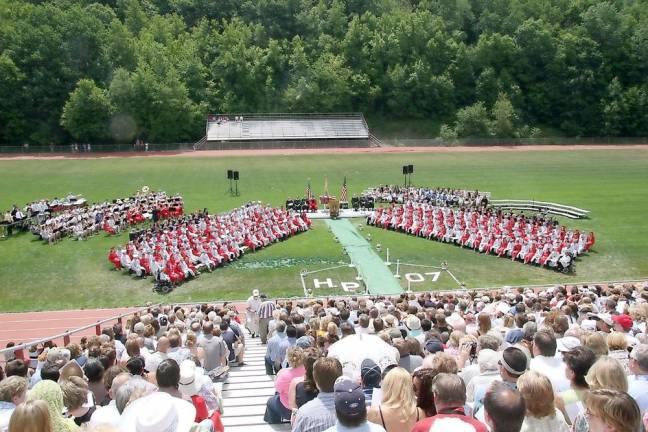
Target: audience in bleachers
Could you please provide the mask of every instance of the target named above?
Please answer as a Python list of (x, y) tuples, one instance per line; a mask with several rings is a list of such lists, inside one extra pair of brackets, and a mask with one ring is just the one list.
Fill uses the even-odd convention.
[[(638, 432), (648, 409), (648, 336), (645, 329), (648, 312), (648, 284), (560, 287), (538, 290), (405, 294), (395, 297), (358, 298), (354, 297), (320, 300), (271, 301), (275, 309), (267, 340), (268, 372), (276, 373), (275, 394), (267, 402), (265, 419), (270, 423), (291, 422), (292, 431), (501, 431), (597, 431)], [(20, 358), (8, 362), (5, 368), (8, 377), (0, 380), (0, 430), (19, 431), (39, 430), (68, 431), (109, 424), (120, 431), (163, 430), (223, 431), (221, 413), (223, 404), (220, 383), (227, 379), (229, 369), (240, 365), (245, 348), (245, 327), (258, 328), (230, 305), (198, 305), (154, 308), (131, 316), (123, 331), (108, 326), (101, 334), (63, 348), (38, 346), (35, 370), (29, 370)], [(358, 348), (344, 356), (335, 345), (352, 339)], [(362, 341), (374, 338), (384, 345), (384, 351), (363, 349)], [(626, 340), (627, 366), (618, 358), (622, 339)], [(423, 357), (420, 365), (411, 357)]]

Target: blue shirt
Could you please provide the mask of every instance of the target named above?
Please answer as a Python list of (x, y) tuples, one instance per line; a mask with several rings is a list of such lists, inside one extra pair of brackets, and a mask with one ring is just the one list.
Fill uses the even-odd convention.
[(287, 350), (290, 346), (290, 342), (286, 335), (285, 331), (284, 333), (277, 333), (272, 337), (268, 340), (267, 347), (266, 355), (272, 362), (276, 362), (280, 363), (284, 360)]
[(293, 427), (292, 432), (321, 432), (335, 425), (336, 419), (334, 399), (334, 393), (326, 393), (320, 392), (315, 399), (308, 402), (298, 409)]

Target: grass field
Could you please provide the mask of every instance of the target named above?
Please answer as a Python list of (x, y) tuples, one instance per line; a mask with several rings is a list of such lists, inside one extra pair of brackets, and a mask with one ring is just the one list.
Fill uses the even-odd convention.
[[(203, 157), (162, 157), (78, 160), (26, 160), (0, 161), (0, 209), (35, 199), (79, 193), (93, 201), (127, 196), (143, 185), (183, 194), (188, 211), (206, 207), (213, 211), (226, 211), (249, 200), (259, 200), (280, 206), (287, 197), (303, 196), (307, 178), (311, 178), (316, 195), (322, 191), (324, 175), (328, 175), (331, 194), (338, 194), (343, 175), (347, 176), (350, 195), (372, 185), (401, 182), (400, 167), (407, 162), (415, 165), (414, 183), (421, 185), (475, 188), (493, 192), (493, 198), (546, 200), (591, 209), (591, 220), (565, 221), (569, 227), (595, 231), (597, 235), (595, 251), (577, 261), (576, 276), (565, 276), (554, 272), (479, 254), (456, 247), (368, 227), (363, 232), (372, 232), (373, 242), (390, 249), (392, 259), (399, 258), (405, 262), (434, 265), (446, 260), (457, 277), (470, 288), (491, 286), (648, 277), (648, 151), (634, 149), (544, 152), (494, 152), (287, 156), (213, 158)], [(153, 301), (188, 301), (247, 298), (252, 288), (259, 288), (272, 296), (301, 295), (299, 271), (328, 267), (346, 259), (323, 223), (316, 223), (312, 231), (244, 258), (235, 264), (185, 284), (166, 297), (154, 294), (150, 280), (138, 281), (112, 270), (107, 258), (108, 247), (125, 242), (126, 234), (115, 238), (101, 234), (83, 242), (66, 240), (54, 246), (44, 245), (28, 233), (0, 242), (0, 311), (12, 311), (121, 306)], [(241, 171), (240, 197), (229, 197), (225, 173), (229, 167)], [(417, 285), (416, 289), (444, 289), (457, 287), (451, 279), (442, 276), (437, 282)], [(354, 277), (352, 269), (343, 269), (336, 277), (342, 280)]]

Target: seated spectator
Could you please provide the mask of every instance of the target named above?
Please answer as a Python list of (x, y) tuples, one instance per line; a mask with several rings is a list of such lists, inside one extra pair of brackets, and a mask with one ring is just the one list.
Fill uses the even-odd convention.
[(63, 392), (64, 402), (67, 412), (67, 416), (73, 418), (76, 425), (80, 426), (89, 421), (96, 409), (94, 402), (88, 388), (87, 384), (83, 379), (76, 376), (72, 376), (60, 383), (61, 388)]
[(432, 391), (434, 396), (435, 406), (437, 414), (435, 416), (424, 419), (416, 423), (412, 429), (412, 432), (439, 432), (449, 430), (457, 430), (477, 432), (487, 432), (486, 426), (477, 420), (465, 414), (464, 408), (466, 401), (466, 388), (462, 379), (457, 375), (442, 373), (433, 378)]
[(177, 362), (172, 359), (166, 359), (159, 364), (156, 376), (156, 380), (159, 392), (167, 393), (176, 398), (183, 399), (183, 397), (179, 390), (180, 372), (180, 368)]
[(479, 351), (478, 357), (479, 375), (470, 380), (467, 387), (467, 398), (468, 402), (473, 402), (476, 390), (481, 387), (488, 387), (492, 382), (500, 379), (499, 367), (501, 356), (500, 354), (490, 349), (483, 349)]
[(628, 393), (634, 398), (642, 412), (648, 411), (648, 345), (644, 344), (641, 344), (636, 346), (630, 354), (629, 367), (630, 370), (633, 375), (629, 377), (629, 386)]
[(589, 425), (590, 432), (639, 432), (641, 427), (641, 414), (637, 405), (633, 398), (626, 393), (613, 390), (600, 389), (590, 392), (586, 400), (587, 417)]
[(52, 432), (71, 432), (78, 431), (79, 427), (75, 424), (73, 420), (63, 417), (62, 413), (64, 408), (63, 392), (60, 386), (54, 381), (46, 380), (37, 384), (27, 395), (27, 400), (41, 400), (46, 403), (52, 425)]
[(25, 378), (28, 378), (28, 373), (29, 371), (27, 366), (23, 360), (19, 359), (15, 359), (6, 363), (5, 370), (6, 377), (17, 376)]
[(533, 370), (546, 376), (551, 380), (554, 392), (559, 393), (568, 390), (570, 386), (569, 381), (566, 376), (566, 364), (558, 357), (556, 357), (557, 345), (556, 338), (552, 331), (548, 330), (542, 330), (535, 333), (533, 344), (533, 358), (528, 369)]
[[(289, 408), (292, 410), (293, 414), (302, 406), (306, 403), (312, 400), (317, 396), (318, 392), (314, 379), (313, 372), (315, 362), (321, 358), (318, 348), (306, 348), (304, 352), (304, 361), (305, 373), (303, 377), (298, 377), (292, 380), (289, 390)], [(299, 345), (300, 338), (297, 345)]]
[(367, 421), (367, 412), (365, 398), (361, 386), (357, 383), (348, 379), (343, 378), (334, 385), (335, 402), (336, 424), (324, 432), (385, 432), (385, 429), (378, 425)]
[(569, 432), (569, 427), (561, 411), (555, 407), (553, 390), (550, 379), (545, 376), (534, 371), (528, 371), (518, 379), (517, 386), (525, 402), (526, 414), (521, 430), (523, 432)]
[(608, 347), (609, 351), (608, 356), (614, 358), (620, 362), (627, 373), (628, 370), (629, 356), (627, 339), (625, 334), (620, 332), (613, 332), (608, 334), (606, 340)]
[[(100, 407), (93, 413), (89, 422), (91, 427), (102, 425), (108, 425), (118, 427), (121, 413), (118, 410), (116, 401), (117, 393), (123, 385), (127, 385), (131, 377), (129, 373), (123, 372), (113, 378), (112, 381), (108, 387), (108, 397), (110, 398), (110, 402), (107, 406)], [(106, 384), (105, 379), (104, 382)]]
[(270, 424), (289, 422), (291, 417), (291, 412), (289, 405), (288, 393), (290, 384), (292, 380), (305, 374), (305, 369), (303, 364), (304, 358), (304, 351), (298, 347), (290, 347), (286, 355), (289, 367), (280, 371), (275, 382), (275, 386), (276, 394), (267, 401), (264, 417), (264, 421)]
[(10, 419), (16, 407), (25, 401), (28, 384), (27, 379), (19, 376), (10, 376), (0, 382), (0, 431), (5, 431), (9, 424)]
[(426, 417), (431, 417), (436, 415), (436, 409), (434, 405), (434, 396), (432, 390), (432, 384), (434, 377), (439, 373), (435, 369), (429, 368), (422, 368), (413, 372), (412, 384), (416, 396), (417, 406), (422, 409)]
[(194, 420), (196, 413), (192, 404), (179, 398), (173, 397), (166, 393), (160, 392), (154, 392), (154, 393), (141, 397), (129, 403), (123, 412), (119, 430), (125, 432), (160, 431), (189, 432), (195, 424)]
[(584, 411), (583, 401), (588, 391), (589, 387), (585, 378), (589, 370), (595, 362), (596, 357), (592, 350), (588, 348), (579, 346), (570, 351), (563, 353), (563, 360), (566, 366), (566, 375), (570, 381), (570, 389), (564, 391), (559, 393), (556, 399), (556, 404), (563, 412), (567, 421), (572, 425), (578, 413)]
[(321, 432), (335, 425), (336, 417), (334, 403), (334, 385), (337, 379), (342, 376), (342, 365), (336, 358), (321, 358), (314, 363), (313, 371), (313, 375), (318, 391), (317, 397), (309, 402), (300, 407), (294, 417), (293, 428), (293, 432)]
[(382, 377), (380, 368), (372, 359), (364, 359), (361, 364), (361, 371), (360, 378), (367, 404), (371, 404), (374, 391), (381, 386), (381, 381)]
[(407, 370), (401, 367), (397, 367), (388, 372), (381, 384), (382, 394), (382, 399), (379, 406), (370, 408), (367, 414), (367, 418), (370, 422), (381, 425), (388, 432), (397, 432), (405, 430), (411, 430), (415, 423), (424, 418), (425, 414), (423, 410), (417, 407), (416, 398), (412, 384), (411, 377)]
[(493, 382), (487, 392), (484, 398), (484, 402), (485, 420), (491, 432), (520, 432), (525, 416), (525, 401), (521, 394), (516, 390), (507, 385), (502, 382)]
[(47, 403), (42, 400), (31, 400), (23, 403), (16, 407), (11, 417), (8, 427), (8, 432), (45, 432), (56, 431), (51, 418)]
[(420, 355), (410, 355), (410, 348), (409, 344), (405, 339), (400, 338), (395, 340), (393, 346), (398, 350), (400, 357), (399, 361), (399, 365), (405, 369), (410, 373), (422, 365), (423, 359)]
[(205, 400), (200, 394), (205, 377), (200, 369), (190, 360), (184, 360), (180, 366), (180, 373), (179, 390), (186, 400), (190, 400), (196, 411), (195, 423), (203, 425), (208, 429), (216, 431), (223, 432), (223, 427), (219, 411), (210, 411)]
[(88, 384), (90, 391), (94, 394), (94, 399), (99, 406), (103, 406), (109, 404), (108, 394), (103, 381), (103, 377), (105, 369), (102, 363), (98, 359), (90, 358), (86, 363), (83, 368), (85, 375), (88, 380)]

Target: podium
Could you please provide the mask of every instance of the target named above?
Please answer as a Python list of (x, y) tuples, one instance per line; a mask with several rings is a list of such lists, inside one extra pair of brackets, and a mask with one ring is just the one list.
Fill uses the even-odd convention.
[(330, 197), (328, 201), (329, 212), (331, 219), (337, 219), (339, 216), (340, 204), (337, 198), (333, 197)]

